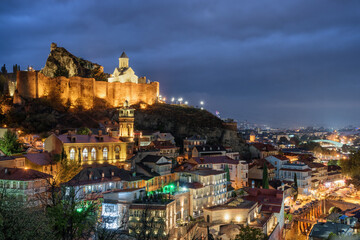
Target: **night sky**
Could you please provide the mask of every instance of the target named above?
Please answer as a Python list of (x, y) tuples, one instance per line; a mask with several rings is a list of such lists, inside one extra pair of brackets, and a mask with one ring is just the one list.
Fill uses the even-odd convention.
[(205, 100), (207, 110), (220, 112), (221, 117), (231, 117), (237, 120), (268, 124), (274, 127), (321, 126), (338, 127), (350, 124), (360, 126), (360, 1), (322, 1), (318, 0), (250, 1), (192, 1), (118, 1), (54, 1), (46, 0), (41, 1), (3, 1), (0, 8), (0, 65), (5, 63), (11, 72), (13, 64), (20, 64), (23, 70), (28, 64), (39, 70), (43, 67), (50, 50), (50, 42), (55, 42), (75, 55), (102, 65), (107, 73), (111, 73), (118, 64), (118, 58), (124, 49), (130, 59), (130, 65), (138, 76), (144, 76), (153, 81), (159, 81), (161, 94), (167, 97), (182, 97), (197, 106), (200, 100)]

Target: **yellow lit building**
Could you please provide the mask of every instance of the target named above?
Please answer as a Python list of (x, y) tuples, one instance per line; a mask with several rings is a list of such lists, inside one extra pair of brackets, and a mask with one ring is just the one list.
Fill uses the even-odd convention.
[(105, 163), (109, 163), (122, 168), (130, 168), (130, 165), (126, 162), (128, 154), (131, 153), (132, 149), (128, 149), (128, 144), (118, 139), (118, 138), (107, 135), (103, 135), (100, 133), (97, 135), (76, 135), (69, 133), (70, 134), (59, 135), (53, 134), (45, 140), (45, 150), (52, 154), (61, 154), (63, 149), (69, 161), (76, 161), (82, 164)]

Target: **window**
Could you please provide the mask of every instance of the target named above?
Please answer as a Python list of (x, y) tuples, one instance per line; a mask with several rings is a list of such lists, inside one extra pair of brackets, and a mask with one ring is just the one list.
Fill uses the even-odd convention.
[(103, 150), (103, 159), (106, 160), (108, 159), (108, 149), (105, 147)]
[(70, 160), (75, 160), (75, 150), (73, 147), (70, 151)]
[(91, 153), (91, 158), (92, 160), (96, 160), (96, 149), (94, 148), (92, 148)]
[(87, 148), (84, 148), (82, 153), (83, 157), (83, 160), (88, 160), (88, 152)]
[(120, 159), (120, 156), (119, 158), (120, 154), (120, 148), (117, 146), (116, 145), (115, 152), (115, 159)]

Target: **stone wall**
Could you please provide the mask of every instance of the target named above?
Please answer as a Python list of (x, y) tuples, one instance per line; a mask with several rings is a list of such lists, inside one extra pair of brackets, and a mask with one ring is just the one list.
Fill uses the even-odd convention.
[(143, 83), (123, 83), (115, 82), (111, 83), (102, 81), (96, 81), (92, 78), (72, 77), (68, 78), (62, 77), (50, 78), (39, 72), (17, 71), (17, 94), (24, 98), (40, 98), (54, 94), (58, 94), (64, 103), (70, 101), (73, 106), (80, 104), (87, 109), (92, 107), (94, 103), (94, 96), (106, 100), (112, 107), (118, 107), (122, 105), (125, 100), (128, 100), (130, 105), (142, 102), (152, 105), (151, 104), (155, 103), (159, 94), (159, 82)]

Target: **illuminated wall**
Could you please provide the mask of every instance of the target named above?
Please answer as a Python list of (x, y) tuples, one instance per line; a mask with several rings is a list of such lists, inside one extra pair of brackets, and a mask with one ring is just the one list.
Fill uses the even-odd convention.
[(58, 94), (64, 103), (69, 101), (75, 106), (80, 104), (85, 108), (91, 108), (94, 104), (94, 96), (106, 100), (112, 107), (120, 107), (127, 99), (130, 105), (136, 104), (142, 102), (146, 103), (150, 105), (155, 103), (159, 94), (159, 82), (143, 83), (130, 83), (110, 82), (96, 81), (92, 78), (73, 77), (69, 78), (62, 77), (52, 78), (47, 77), (39, 72), (17, 71), (17, 94), (25, 98), (39, 98), (51, 95), (52, 94)]

